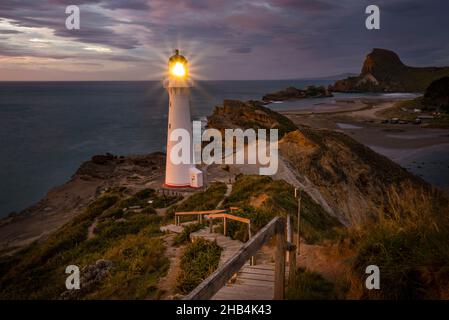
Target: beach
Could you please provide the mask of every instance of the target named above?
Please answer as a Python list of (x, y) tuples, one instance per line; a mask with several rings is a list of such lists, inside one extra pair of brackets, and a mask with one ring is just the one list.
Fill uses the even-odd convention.
[[(297, 125), (340, 131), (350, 136), (354, 139), (396, 162), (411, 172), (421, 177), (430, 183), (446, 191), (449, 191), (449, 129), (442, 129), (428, 128), (418, 125), (409, 123), (405, 124), (398, 124), (382, 123), (387, 119), (382, 115), (382, 111), (392, 108), (395, 102), (405, 100), (401, 95), (392, 98), (387, 96), (383, 99), (375, 98), (356, 98), (333, 101), (332, 103), (315, 105), (311, 104), (309, 108), (302, 105), (296, 109), (291, 106), (286, 110), (279, 111), (288, 117)], [(279, 103), (276, 108), (282, 108)]]

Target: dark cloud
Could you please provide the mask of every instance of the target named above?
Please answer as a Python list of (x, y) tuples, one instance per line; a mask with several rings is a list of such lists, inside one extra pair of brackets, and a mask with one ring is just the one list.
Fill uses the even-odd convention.
[(15, 30), (0, 30), (0, 34), (6, 35), (11, 34), (19, 34), (22, 32)]
[[(64, 0), (34, 1), (27, 0), (21, 1), (7, 0), (0, 3), (0, 18), (12, 20), (16, 26), (25, 27), (44, 27), (52, 29), (55, 35), (72, 38), (81, 42), (96, 44), (101, 44), (123, 49), (132, 49), (137, 47), (140, 43), (130, 34), (125, 35), (115, 32), (114, 29), (117, 25), (116, 21), (100, 11), (92, 11), (82, 6), (80, 7), (81, 15), (81, 26), (79, 30), (68, 30), (65, 25), (65, 20), (67, 16), (65, 13), (65, 6), (69, 1)], [(117, 4), (123, 5), (121, 1), (113, 1)], [(81, 5), (89, 1), (80, 1)], [(100, 1), (92, 1), (100, 3)]]
[[(205, 66), (209, 78), (284, 78), (318, 76), (359, 71), (364, 56), (375, 46), (396, 50), (405, 63), (412, 65), (435, 65), (447, 63), (449, 55), (449, 20), (447, 16), (449, 5), (448, 0), (376, 0), (381, 10), (381, 31), (368, 31), (365, 27), (365, 8), (373, 2), (366, 0), (267, 0), (263, 1), (245, 0), (236, 1), (222, 0), (81, 0), (74, 1), (81, 7), (81, 30), (68, 31), (65, 27), (65, 6), (73, 4), (73, 0), (0, 0), (0, 18), (9, 19), (17, 26), (28, 27), (45, 27), (51, 29), (54, 35), (80, 42), (80, 49), (72, 55), (50, 54), (33, 49), (23, 49), (10, 46), (10, 50), (2, 49), (0, 54), (11, 56), (18, 55), (53, 56), (57, 59), (65, 59), (70, 56), (86, 59), (108, 59), (121, 62), (131, 62), (145, 68), (152, 50), (163, 51), (166, 45), (178, 45), (180, 38), (187, 46), (195, 44), (204, 61), (221, 61), (213, 66)], [(87, 43), (117, 49), (113, 54), (94, 53), (86, 54), (82, 49)], [(0, 34), (14, 34), (5, 30), (1, 30)]]

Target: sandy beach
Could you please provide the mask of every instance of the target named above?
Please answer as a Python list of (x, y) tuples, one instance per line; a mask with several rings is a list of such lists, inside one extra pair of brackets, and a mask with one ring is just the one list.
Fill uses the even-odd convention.
[(302, 107), (297, 110), (284, 110), (280, 112), (287, 116), (298, 125), (309, 126), (315, 128), (322, 128), (344, 132), (359, 142), (366, 145), (375, 151), (388, 157), (410, 171), (423, 178), (429, 182), (445, 190), (449, 190), (449, 130), (428, 128), (413, 124), (397, 124), (381, 123), (386, 118), (381, 115), (381, 112), (392, 107), (397, 99), (349, 99), (330, 104), (311, 105), (309, 109)]

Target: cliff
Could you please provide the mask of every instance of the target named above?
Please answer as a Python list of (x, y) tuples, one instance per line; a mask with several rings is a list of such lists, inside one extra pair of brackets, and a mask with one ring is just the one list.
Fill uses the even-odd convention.
[(329, 87), (330, 91), (341, 92), (350, 92), (354, 91), (371, 92), (424, 92), (427, 87), (435, 80), (445, 76), (449, 76), (449, 67), (425, 67), (421, 68), (408, 66), (404, 64), (395, 52), (388, 50), (375, 48), (366, 57), (362, 67), (360, 75), (355, 77), (349, 77), (343, 80), (339, 80)]
[(344, 134), (328, 130), (324, 130), (302, 127), (298, 128), (287, 118), (280, 114), (266, 108), (256, 102), (244, 103), (240, 101), (226, 100), (221, 107), (217, 107), (212, 115), (208, 118), (210, 127), (219, 129), (239, 127), (243, 129), (252, 128), (279, 128), (281, 133), (279, 145), (283, 172), (280, 172), (277, 178), (285, 179), (294, 176), (294, 180), (324, 208), (344, 224), (349, 225), (364, 221), (376, 216), (384, 203), (388, 201), (388, 190), (392, 187), (400, 188), (404, 185), (410, 185), (414, 188), (430, 188), (424, 181), (410, 173), (389, 159), (375, 152)]

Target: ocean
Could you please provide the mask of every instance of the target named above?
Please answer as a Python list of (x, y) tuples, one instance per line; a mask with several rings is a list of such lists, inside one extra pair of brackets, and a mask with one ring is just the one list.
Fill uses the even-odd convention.
[[(0, 82), (0, 148), (1, 152), (0, 165), (0, 218), (14, 211), (18, 212), (36, 202), (46, 194), (49, 189), (66, 182), (80, 165), (94, 155), (109, 152), (116, 155), (145, 154), (157, 151), (165, 151), (168, 97), (159, 80), (145, 82)], [(260, 99), (264, 94), (282, 89), (288, 86), (302, 87), (312, 84), (329, 85), (332, 81), (281, 80), (277, 81), (217, 81), (197, 82), (192, 92), (192, 113), (195, 120), (210, 114), (215, 106), (221, 104), (224, 99), (237, 99), (241, 100)]]

